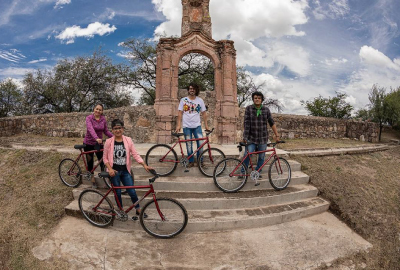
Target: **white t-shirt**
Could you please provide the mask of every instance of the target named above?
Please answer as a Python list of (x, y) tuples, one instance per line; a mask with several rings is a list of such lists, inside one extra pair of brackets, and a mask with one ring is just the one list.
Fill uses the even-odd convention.
[(188, 97), (181, 98), (178, 109), (179, 111), (183, 111), (182, 124), (183, 128), (195, 128), (199, 126), (201, 126), (200, 113), (206, 111), (206, 108), (204, 102), (201, 98), (196, 96), (195, 100), (192, 100)]

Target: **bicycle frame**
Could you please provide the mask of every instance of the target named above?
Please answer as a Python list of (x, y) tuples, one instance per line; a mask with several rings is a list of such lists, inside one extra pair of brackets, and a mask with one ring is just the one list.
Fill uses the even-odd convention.
[[(75, 161), (77, 165), (79, 161), (82, 156), (87, 154), (99, 152), (103, 152), (104, 150), (105, 149), (96, 150), (86, 151), (86, 152), (81, 149), (80, 148), (80, 152), (81, 152), (75, 160)], [(103, 159), (102, 157), (100, 160), (98, 160), (97, 164), (94, 165), (92, 170), (90, 171), (88, 170), (88, 166), (87, 163), (86, 158), (83, 158), (83, 160), (85, 167), (86, 171), (88, 171), (92, 174), (101, 163)], [(74, 168), (74, 166), (72, 166), (70, 170), (73, 170)]]
[[(116, 187), (111, 182), (111, 187), (102, 198), (97, 205), (93, 207), (93, 210), (99, 212), (97, 209), (109, 194), (113, 191), (114, 197), (117, 203), (119, 210), (126, 212), (124, 213), (129, 213), (134, 207), (144, 200), (148, 195), (152, 194), (153, 199), (155, 203), (157, 210), (158, 213), (163, 221), (165, 221), (165, 218), (160, 209), (157, 201), (154, 189), (152, 184), (147, 185), (131, 186), (120, 186)], [(149, 189), (146, 193), (126, 210), (123, 210), (121, 203), (118, 199), (116, 192), (117, 189), (130, 189), (128, 188), (141, 189)], [(114, 213), (112, 213), (113, 216), (117, 215)], [(108, 214), (110, 213), (106, 213), (104, 214)]]
[(170, 160), (164, 160), (167, 155), (169, 154), (172, 149), (174, 149), (177, 144), (179, 144), (182, 157), (182, 158), (185, 156), (183, 152), (182, 143), (184, 142), (197, 141), (204, 140), (204, 141), (191, 155), (186, 158), (190, 159), (192, 157), (201, 149), (207, 144), (209, 150), (210, 148), (209, 140), (208, 136), (202, 138), (182, 140), (178, 138), (178, 139), (168, 152), (159, 160), (161, 161), (165, 161), (169, 162), (180, 163), (180, 161)]
[(270, 161), (272, 157), (276, 158), (278, 161), (279, 169), (281, 172), (282, 174), (282, 167), (281, 169), (279, 158), (277, 154), (276, 155), (276, 150), (274, 146), (273, 148), (268, 150), (268, 149), (260, 151), (250, 152), (246, 151), (247, 153), (242, 159), (241, 161), (229, 175), (230, 177), (235, 176), (250, 176), (250, 174), (243, 175), (242, 173), (240, 174), (235, 174), (235, 173), (237, 169), (238, 171), (239, 165), (240, 167), (249, 156), (249, 168), (250, 166), (253, 171), (253, 164), (250, 156), (253, 154), (258, 154), (263, 153), (272, 152), (268, 158), (268, 159), (264, 161), (264, 162), (261, 166), (257, 171), (258, 172), (260, 172), (265, 165)]

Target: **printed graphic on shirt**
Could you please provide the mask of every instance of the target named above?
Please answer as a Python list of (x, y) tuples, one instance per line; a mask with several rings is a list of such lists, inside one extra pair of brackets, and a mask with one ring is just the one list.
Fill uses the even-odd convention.
[(126, 165), (126, 151), (124, 146), (123, 143), (121, 144), (115, 144), (114, 147), (114, 157), (113, 164), (116, 165)]
[(200, 113), (201, 111), (201, 105), (192, 102), (187, 98), (184, 99), (183, 107), (183, 111), (187, 113)]

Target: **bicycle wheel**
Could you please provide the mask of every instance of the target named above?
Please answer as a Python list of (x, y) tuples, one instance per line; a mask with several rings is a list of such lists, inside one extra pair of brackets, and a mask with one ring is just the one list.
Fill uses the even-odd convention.
[[(142, 210), (140, 216), (140, 221), (141, 225), (146, 232), (155, 237), (162, 238), (171, 238), (177, 235), (183, 231), (187, 224), (188, 220), (188, 216), (186, 210), (182, 204), (175, 200), (170, 198), (160, 198), (156, 200), (152, 200), (145, 205)], [(143, 217), (144, 213), (146, 213), (148, 217), (146, 218)], [(159, 209), (160, 213), (158, 211), (156, 204), (158, 204)], [(163, 221), (162, 216), (164, 219)]]
[(163, 176), (168, 176), (176, 169), (178, 161), (177, 154), (170, 146), (162, 144), (158, 144), (150, 148), (147, 153), (145, 159), (147, 165), (152, 167), (156, 170), (158, 175)]
[(216, 148), (211, 148), (203, 151), (199, 157), (198, 160), (199, 169), (202, 174), (206, 176), (211, 177), (213, 176), (214, 169), (217, 163), (224, 159), (225, 159), (225, 157), (224, 153), (220, 150)]
[(239, 159), (231, 158), (226, 158), (218, 163), (215, 167), (213, 176), (215, 185), (221, 190), (228, 193), (238, 192), (247, 182), (247, 171), (246, 166), (243, 165)]
[(106, 227), (110, 225), (113, 221), (115, 216), (112, 214), (114, 213), (113, 206), (109, 198), (106, 197), (102, 202), (97, 208), (96, 210), (93, 209), (100, 201), (104, 196), (98, 190), (87, 189), (82, 192), (79, 197), (79, 206), (80, 210), (87, 221), (93, 225), (100, 227)]
[(61, 161), (59, 165), (59, 175), (61, 180), (66, 186), (71, 187), (77, 187), (81, 183), (82, 177), (81, 170), (78, 164), (78, 163), (71, 159), (67, 158)]
[(268, 175), (271, 186), (276, 190), (281, 190), (285, 189), (288, 185), (291, 179), (291, 169), (289, 164), (287, 160), (283, 158), (278, 158), (280, 159), (274, 159), (274, 160), (269, 167)]

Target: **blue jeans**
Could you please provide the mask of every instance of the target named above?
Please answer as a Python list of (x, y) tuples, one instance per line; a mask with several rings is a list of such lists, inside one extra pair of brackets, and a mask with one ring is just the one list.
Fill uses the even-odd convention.
[[(199, 126), (195, 128), (183, 128), (183, 132), (185, 137), (185, 140), (194, 138), (203, 138), (201, 126)], [(188, 156), (192, 155), (193, 151), (192, 144), (194, 142), (190, 141), (188, 142), (186, 142), (187, 152)], [(199, 141), (196, 141), (198, 149), (202, 142), (201, 140), (197, 140)], [(197, 159), (202, 152), (202, 149), (200, 149), (197, 153)], [(190, 164), (194, 162), (194, 158), (192, 156), (189, 160)]]
[[(248, 152), (262, 151), (267, 149), (267, 144), (258, 144), (252, 143), (246, 147), (246, 155), (248, 150)], [(264, 162), (265, 156), (265, 152), (263, 153), (258, 154), (258, 158), (257, 165), (255, 170), (257, 170), (261, 167)], [(249, 157), (247, 157), (243, 163), (247, 168), (249, 165), (249, 158), (251, 158), (251, 154)]]
[[(119, 182), (122, 182), (123, 186), (133, 186), (133, 179), (129, 172), (126, 170), (122, 171), (117, 171), (117, 172), (114, 177), (111, 178), (112, 184), (117, 187), (121, 186)], [(135, 189), (131, 188), (130, 187), (127, 191), (131, 198), (132, 202), (133, 203), (134, 203), (139, 200), (138, 199)], [(117, 196), (119, 201), (120, 201), (122, 207), (121, 189), (116, 189)], [(135, 206), (136, 209), (140, 208), (139, 204)]]

